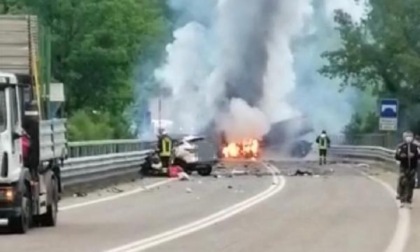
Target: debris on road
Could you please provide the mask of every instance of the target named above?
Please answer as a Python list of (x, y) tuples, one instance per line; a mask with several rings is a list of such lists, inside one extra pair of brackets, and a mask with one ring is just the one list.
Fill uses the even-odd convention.
[(299, 169), (298, 169), (290, 176), (313, 176), (313, 173), (309, 171), (303, 171)]
[(361, 168), (370, 168), (370, 165), (368, 164), (362, 163), (360, 163), (356, 165), (356, 167)]
[(107, 191), (110, 192), (117, 193), (121, 193), (125, 191), (116, 187), (112, 187)]
[(87, 195), (87, 193), (83, 192), (77, 192), (73, 194), (73, 197), (86, 197)]
[(228, 188), (229, 189), (233, 189), (233, 186), (229, 185)]
[(188, 187), (186, 189), (187, 194), (188, 193), (192, 193), (192, 189)]
[(214, 176), (213, 174), (214, 178), (218, 179), (222, 177), (220, 174), (214, 174)]
[(249, 173), (248, 171), (242, 170), (233, 169), (230, 174), (231, 176), (238, 175), (248, 175)]

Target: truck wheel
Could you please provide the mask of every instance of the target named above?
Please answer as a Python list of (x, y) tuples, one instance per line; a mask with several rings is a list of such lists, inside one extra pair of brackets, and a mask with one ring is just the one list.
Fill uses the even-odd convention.
[(212, 166), (210, 165), (206, 166), (205, 168), (197, 170), (198, 174), (202, 176), (210, 176), (212, 172)]
[(47, 206), (47, 211), (45, 214), (41, 215), (41, 219), (40, 221), (43, 226), (50, 227), (56, 226), (57, 221), (58, 203), (58, 190), (57, 183), (55, 179), (53, 179), (51, 184), (52, 188), (52, 200), (51, 204)]
[(25, 185), (24, 191), (22, 192), (21, 205), (21, 212), (20, 216), (14, 217), (9, 219), (9, 227), (12, 232), (15, 233), (23, 234), (27, 232), (31, 224), (32, 220), (32, 204), (30, 194), (28, 189)]

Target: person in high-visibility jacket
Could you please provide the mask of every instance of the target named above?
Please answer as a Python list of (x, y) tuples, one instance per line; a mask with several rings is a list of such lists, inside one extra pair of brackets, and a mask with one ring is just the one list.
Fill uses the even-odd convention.
[(162, 131), (162, 133), (159, 137), (158, 146), (160, 159), (161, 159), (163, 169), (164, 168), (169, 168), (171, 161), (173, 146), (173, 141), (168, 135), (166, 131)]
[(328, 136), (327, 135), (325, 130), (323, 130), (321, 134), (316, 138), (316, 143), (318, 144), (319, 152), (319, 164), (322, 165), (322, 164), (326, 165), (327, 161), (327, 157), (326, 159), (327, 154), (327, 150), (330, 146), (330, 140)]

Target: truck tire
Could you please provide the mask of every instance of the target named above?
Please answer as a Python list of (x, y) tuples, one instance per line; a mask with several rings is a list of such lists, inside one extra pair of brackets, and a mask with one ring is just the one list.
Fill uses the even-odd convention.
[(27, 187), (25, 186), (22, 193), (21, 203), (21, 207), (22, 211), (20, 216), (14, 217), (9, 219), (9, 227), (12, 233), (24, 234), (28, 231), (32, 221), (32, 203), (30, 193)]
[(207, 165), (205, 168), (199, 169), (197, 171), (199, 175), (204, 176), (210, 176), (212, 172), (212, 167), (211, 165)]
[(40, 224), (43, 226), (47, 227), (51, 227), (56, 226), (57, 221), (58, 205), (58, 187), (57, 183), (55, 179), (51, 179), (52, 193), (52, 200), (51, 204), (47, 206), (47, 212), (44, 214), (40, 216)]

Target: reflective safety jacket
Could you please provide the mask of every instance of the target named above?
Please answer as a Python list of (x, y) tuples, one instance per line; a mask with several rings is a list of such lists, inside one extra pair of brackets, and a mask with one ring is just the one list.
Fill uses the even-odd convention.
[(160, 156), (166, 157), (171, 156), (172, 151), (172, 147), (173, 143), (171, 138), (167, 136), (165, 136), (161, 138), (159, 144)]
[(317, 143), (320, 150), (327, 150), (325, 149), (329, 148), (330, 144), (330, 140), (328, 136), (318, 136), (316, 140), (316, 144)]

